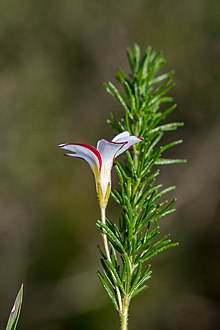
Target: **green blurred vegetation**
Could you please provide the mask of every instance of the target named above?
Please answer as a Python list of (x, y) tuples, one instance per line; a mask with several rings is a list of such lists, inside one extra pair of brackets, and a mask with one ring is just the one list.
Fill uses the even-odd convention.
[[(156, 0), (117, 1), (53, 0), (1, 0), (0, 5), (0, 108), (1, 112), (0, 129), (2, 148), (0, 155), (0, 266), (0, 328), (4, 328), (11, 305), (21, 283), (25, 285), (24, 304), (18, 329), (29, 330), (118, 329), (117, 316), (101, 287), (96, 275), (99, 265), (96, 245), (101, 241), (94, 223), (99, 217), (99, 213), (92, 175), (87, 165), (79, 160), (65, 159), (56, 146), (61, 143), (79, 140), (93, 144), (101, 137), (112, 137), (114, 133), (105, 123), (110, 111), (120, 114), (119, 106), (103, 91), (102, 82), (112, 79), (116, 67), (127, 68), (125, 48), (136, 42), (145, 48), (150, 45), (157, 50), (163, 50), (168, 61), (167, 68), (176, 70), (176, 86), (173, 93), (179, 109), (172, 116), (185, 122), (185, 127), (178, 132), (178, 137), (184, 137), (185, 145), (175, 149), (175, 157), (188, 159), (188, 164), (163, 168), (160, 179), (165, 185), (177, 183), (178, 210), (175, 215), (165, 220), (163, 226), (171, 233), (173, 238), (181, 243), (179, 247), (164, 254), (153, 262), (153, 275), (149, 289), (134, 300), (130, 313), (130, 329), (167, 330), (186, 329), (217, 330), (220, 324), (218, 312), (220, 303), (219, 280), (220, 275), (219, 258), (219, 183), (220, 177), (218, 144), (220, 132), (219, 101), (219, 33), (220, 1), (196, 0), (192, 1)], [(112, 202), (110, 206), (111, 219), (117, 219), (118, 211)]]

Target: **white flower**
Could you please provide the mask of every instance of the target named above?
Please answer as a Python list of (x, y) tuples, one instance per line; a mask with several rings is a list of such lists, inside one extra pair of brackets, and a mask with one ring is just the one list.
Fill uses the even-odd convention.
[(79, 143), (61, 144), (58, 146), (62, 149), (72, 152), (65, 155), (84, 159), (90, 166), (95, 176), (96, 188), (101, 208), (106, 208), (108, 202), (109, 196), (111, 189), (111, 171), (114, 159), (122, 153), (129, 149), (133, 145), (141, 141), (142, 139), (138, 137), (134, 136), (130, 136), (129, 132), (126, 131), (121, 133), (114, 137), (111, 141), (103, 139), (99, 140), (96, 148), (90, 145), (86, 144)]

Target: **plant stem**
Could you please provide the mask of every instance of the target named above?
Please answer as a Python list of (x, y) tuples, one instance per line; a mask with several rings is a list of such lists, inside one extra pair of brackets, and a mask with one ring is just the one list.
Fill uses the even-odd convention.
[[(113, 273), (112, 272), (113, 281), (114, 279), (115, 289), (117, 294), (119, 310), (119, 313), (122, 313), (122, 308), (123, 308), (122, 304), (122, 300), (120, 291), (117, 285), (117, 282), (115, 277)], [(106, 255), (108, 261), (111, 262), (110, 252), (109, 249), (107, 236), (103, 229), (103, 239), (104, 247)], [(100, 208), (101, 210), (101, 220), (103, 224), (106, 224), (106, 208)], [(124, 329), (126, 329), (125, 327)]]
[(121, 326), (121, 330), (127, 330), (128, 328), (128, 313), (130, 301), (128, 294), (127, 296), (125, 296), (123, 300), (122, 311), (120, 314)]

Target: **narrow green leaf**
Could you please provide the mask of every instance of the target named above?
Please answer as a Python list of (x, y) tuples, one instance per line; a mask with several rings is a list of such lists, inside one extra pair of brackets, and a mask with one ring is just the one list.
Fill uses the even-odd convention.
[(136, 286), (139, 280), (140, 280), (142, 269), (142, 264), (143, 266), (142, 262), (138, 262), (138, 266), (135, 271), (132, 278), (131, 287), (131, 291), (133, 291), (133, 290)]
[(106, 256), (99, 245), (97, 245), (98, 250), (100, 254), (103, 259), (106, 259)]
[(171, 243), (167, 245), (158, 249), (154, 252), (151, 254), (147, 255), (147, 256), (142, 258), (143, 263), (144, 262), (148, 261), (160, 253), (165, 251), (166, 250), (170, 248), (175, 247), (179, 245), (178, 243)]
[(108, 82), (104, 84), (106, 91), (116, 99), (126, 112), (129, 112), (129, 109), (126, 104), (121, 94), (115, 86), (110, 82)]
[(122, 252), (126, 252), (124, 251), (124, 247), (123, 245), (115, 234), (108, 226), (103, 224), (99, 219), (97, 222), (97, 225), (98, 227), (103, 229), (106, 234), (108, 238), (111, 242), (112, 244), (116, 249), (118, 251), (121, 253)]
[(148, 288), (148, 287), (146, 284), (141, 287), (133, 291), (131, 295), (132, 298), (138, 295), (139, 293)]
[(123, 294), (126, 294), (126, 292), (121, 279), (120, 276), (119, 272), (117, 270), (109, 260), (105, 260), (106, 263), (112, 272), (114, 277), (115, 277), (116, 283), (117, 285), (121, 290)]
[(123, 204), (121, 196), (118, 190), (117, 189), (113, 189), (115, 190), (111, 191), (111, 195), (113, 198), (117, 203), (122, 205)]
[(181, 122), (174, 122), (172, 123), (166, 124), (159, 126), (155, 128), (150, 131), (149, 130), (149, 134), (151, 134), (158, 131), (169, 131), (176, 130), (178, 128), (183, 126), (184, 124)]
[(136, 285), (134, 286), (133, 287), (131, 291), (131, 294), (132, 296), (136, 294), (134, 293), (138, 291), (137, 290), (141, 287), (144, 282), (151, 278), (152, 272), (150, 269), (150, 265), (149, 264), (146, 270), (139, 280), (138, 281)]
[(158, 158), (156, 162), (155, 161), (155, 165), (166, 165), (173, 164), (186, 163), (186, 160), (182, 159), (172, 159)]
[(134, 71), (134, 63), (133, 65), (134, 61), (134, 57), (133, 52), (130, 48), (127, 48), (127, 55), (131, 69), (131, 71)]
[(125, 254), (122, 256), (123, 264), (122, 281), (124, 284), (126, 294), (128, 294), (130, 290), (131, 274), (131, 263), (127, 255)]
[(163, 74), (156, 77), (150, 81), (150, 85), (152, 85), (160, 82), (168, 78), (170, 78), (170, 75), (173, 75), (173, 72), (170, 72)]
[(110, 253), (111, 257), (111, 262), (112, 260), (113, 266), (117, 269), (119, 269), (119, 265), (117, 256), (116, 251), (114, 247), (111, 243), (110, 241), (109, 244), (109, 245), (111, 249)]
[(104, 278), (100, 272), (98, 270), (97, 274), (104, 289), (105, 289), (113, 304), (117, 311), (118, 310), (119, 310), (118, 304), (114, 294), (107, 284)]
[(117, 69), (116, 72), (116, 77), (119, 82), (120, 82), (123, 86), (126, 80), (126, 77), (124, 72), (121, 70)]
[(23, 297), (23, 284), (22, 284), (17, 296), (13, 307), (10, 314), (6, 328), (6, 330), (15, 330), (18, 322), (21, 310), (22, 303)]
[(134, 65), (134, 73), (138, 74), (137, 73), (139, 69), (140, 55), (140, 47), (136, 44), (134, 44), (134, 63), (133, 61)]
[(176, 146), (183, 143), (183, 142), (182, 138), (181, 140), (179, 140), (168, 143), (167, 144), (160, 147), (161, 151), (162, 152), (163, 152), (168, 149), (172, 147)]

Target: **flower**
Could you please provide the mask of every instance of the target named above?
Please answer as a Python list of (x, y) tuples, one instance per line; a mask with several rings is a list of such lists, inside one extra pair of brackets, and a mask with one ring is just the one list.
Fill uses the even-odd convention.
[(121, 154), (127, 150), (133, 145), (141, 141), (142, 139), (135, 136), (131, 136), (128, 131), (124, 131), (114, 137), (111, 141), (104, 139), (99, 140), (96, 148), (90, 145), (81, 143), (60, 144), (59, 147), (62, 149), (72, 152), (64, 155), (84, 159), (90, 166), (93, 172), (95, 178), (97, 195), (98, 195), (99, 203), (101, 208), (106, 208), (108, 201), (111, 189), (111, 171), (114, 159)]

